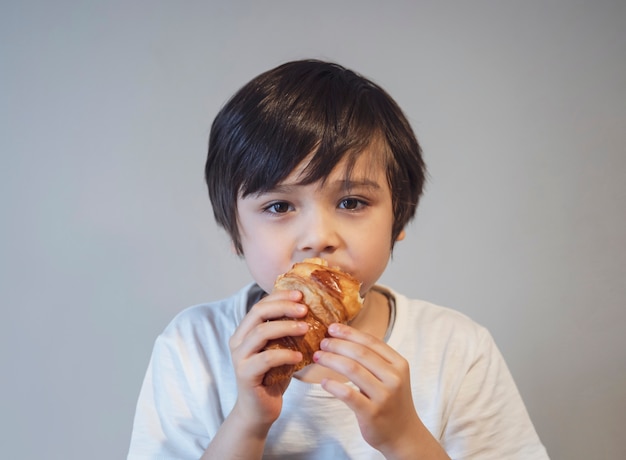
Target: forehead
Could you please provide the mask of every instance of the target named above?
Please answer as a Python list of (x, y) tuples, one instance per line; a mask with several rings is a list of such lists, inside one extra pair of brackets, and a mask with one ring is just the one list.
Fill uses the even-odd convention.
[(298, 155), (294, 152), (295, 158), (300, 158), (293, 167), (285, 168), (285, 155), (278, 155), (277, 158), (268, 157), (261, 161), (256, 162), (257, 168), (248, 169), (248, 174), (241, 183), (236, 193), (237, 197), (245, 198), (249, 195), (260, 195), (286, 185), (300, 185), (317, 184), (323, 186), (331, 181), (343, 181), (348, 184), (367, 179), (382, 182), (387, 175), (387, 183), (390, 178), (389, 172), (395, 168), (395, 160), (390, 148), (381, 135), (373, 135), (364, 147), (349, 149), (342, 152), (335, 149), (333, 145), (318, 144), (306, 155)]
[(319, 152), (315, 151), (308, 155), (302, 162), (297, 165), (281, 183), (304, 184), (319, 182), (323, 184), (330, 181), (359, 182), (368, 181), (376, 181), (385, 176), (390, 158), (386, 144), (381, 141), (377, 140), (372, 142), (364, 149), (360, 151), (346, 152), (327, 175), (320, 176), (318, 172), (320, 164), (325, 160), (323, 156), (319, 156)]

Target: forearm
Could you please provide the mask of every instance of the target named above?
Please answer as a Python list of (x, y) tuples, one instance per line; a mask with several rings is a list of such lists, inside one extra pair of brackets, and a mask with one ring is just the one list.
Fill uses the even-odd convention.
[(235, 408), (225, 420), (202, 456), (200, 460), (253, 460), (262, 458), (269, 427), (261, 427), (250, 424), (244, 414), (239, 414)]

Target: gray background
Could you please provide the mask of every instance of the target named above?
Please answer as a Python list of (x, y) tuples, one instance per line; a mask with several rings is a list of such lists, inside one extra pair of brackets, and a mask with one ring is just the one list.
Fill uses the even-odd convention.
[(431, 176), (424, 202), (382, 281), (407, 294), (459, 309), (489, 327), (506, 357), (540, 435), (554, 459), (626, 458), (626, 337), (626, 281), (626, 1), (419, 2), (415, 1), (248, 1), (25, 1), (0, 4), (0, 219), (1, 344), (0, 443), (3, 458), (110, 459), (125, 457), (135, 403), (154, 339), (172, 317), (185, 306), (227, 296), (250, 279), (243, 263), (231, 254), (225, 234), (215, 226), (201, 176), (210, 121), (228, 96), (257, 73), (290, 59), (312, 57), (335, 60), (376, 80), (401, 103), (423, 144)]

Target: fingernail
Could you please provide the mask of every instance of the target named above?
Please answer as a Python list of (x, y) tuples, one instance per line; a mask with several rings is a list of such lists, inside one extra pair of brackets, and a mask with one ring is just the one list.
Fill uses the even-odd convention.
[(325, 349), (328, 344), (328, 339), (324, 338), (320, 343), (320, 348)]
[(328, 331), (330, 334), (334, 334), (338, 332), (339, 332), (339, 325), (335, 323), (334, 323), (329, 326)]

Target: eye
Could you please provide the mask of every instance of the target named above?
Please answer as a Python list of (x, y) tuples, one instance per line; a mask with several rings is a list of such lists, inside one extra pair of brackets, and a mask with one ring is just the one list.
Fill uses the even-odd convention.
[(355, 198), (345, 198), (340, 201), (339, 206), (341, 209), (352, 210), (356, 210), (362, 208), (362, 207), (367, 205), (368, 204), (359, 199)]
[(286, 213), (294, 209), (288, 202), (281, 201), (279, 202), (274, 202), (265, 207), (263, 211), (273, 214), (281, 214)]

